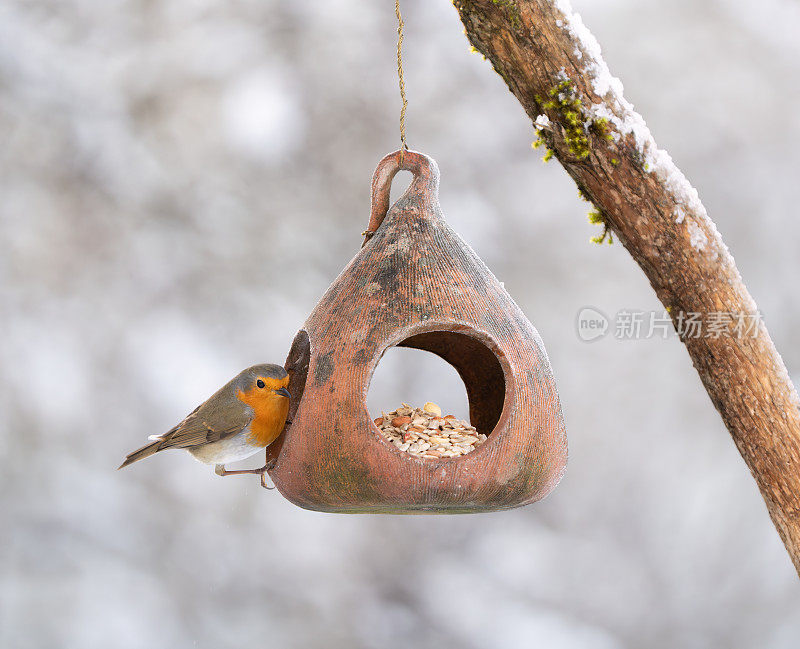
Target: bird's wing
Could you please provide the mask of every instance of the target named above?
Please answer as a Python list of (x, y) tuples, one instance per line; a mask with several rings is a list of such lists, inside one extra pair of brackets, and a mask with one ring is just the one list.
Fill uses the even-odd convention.
[(254, 415), (253, 409), (235, 398), (234, 401), (226, 405), (204, 403), (189, 415), (178, 425), (160, 437), (164, 441), (159, 448), (186, 448), (218, 441), (240, 432), (252, 422)]

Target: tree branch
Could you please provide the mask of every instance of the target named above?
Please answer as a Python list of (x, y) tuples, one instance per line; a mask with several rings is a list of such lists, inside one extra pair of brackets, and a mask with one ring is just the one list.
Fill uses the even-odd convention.
[[(721, 336), (682, 336), (695, 367), (740, 452), (756, 480), (773, 521), (795, 565), (800, 573), (800, 402), (783, 363), (774, 346), (730, 254), (695, 191), (665, 151), (658, 149), (643, 119), (624, 98), (621, 83), (610, 74), (598, 44), (566, 0), (454, 0), (470, 41), (493, 65), (532, 120), (549, 155), (555, 155), (578, 186), (583, 196), (596, 205), (596, 220), (613, 232), (641, 267), (680, 333), (686, 314), (700, 313), (705, 324), (716, 314), (730, 314), (730, 327)], [(751, 333), (735, 326), (746, 318), (756, 325)]]

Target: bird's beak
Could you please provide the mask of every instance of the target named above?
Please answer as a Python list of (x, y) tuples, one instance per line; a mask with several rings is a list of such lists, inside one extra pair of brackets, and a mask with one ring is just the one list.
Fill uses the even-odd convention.
[(291, 398), (291, 395), (289, 391), (284, 387), (281, 388), (275, 391), (276, 393), (277, 394), (283, 396), (287, 398)]

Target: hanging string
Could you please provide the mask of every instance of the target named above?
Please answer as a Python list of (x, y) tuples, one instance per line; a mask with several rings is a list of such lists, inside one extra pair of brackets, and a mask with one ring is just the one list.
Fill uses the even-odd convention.
[[(395, 0), (395, 10), (398, 23), (397, 32), (398, 36), (397, 49), (397, 68), (400, 93), (402, 104), (400, 115), (400, 134), (401, 144), (399, 165), (402, 169), (404, 163), (405, 152), (408, 148), (406, 137), (405, 118), (406, 116), (407, 104), (402, 59), (402, 46), (404, 38), (404, 24), (400, 10), (400, 0)], [(374, 231), (368, 230), (361, 233), (365, 238), (362, 247), (369, 241), (374, 234)]]
[(404, 160), (404, 154), (408, 147), (406, 139), (405, 119), (406, 115), (407, 105), (402, 60), (402, 47), (404, 36), (404, 24), (400, 10), (400, 1), (396, 0), (395, 4), (396, 14), (398, 22), (397, 65), (400, 92), (402, 104), (400, 116), (400, 133), (401, 141), (400, 164), (402, 167)]

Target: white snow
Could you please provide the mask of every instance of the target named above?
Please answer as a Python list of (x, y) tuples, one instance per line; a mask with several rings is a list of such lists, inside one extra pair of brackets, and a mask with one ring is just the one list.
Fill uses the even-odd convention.
[[(589, 110), (595, 118), (605, 118), (613, 125), (617, 133), (612, 133), (616, 141), (629, 135), (633, 137), (645, 170), (655, 175), (672, 195), (676, 204), (677, 223), (683, 223), (687, 213), (692, 213), (711, 233), (716, 233), (716, 228), (709, 218), (696, 190), (674, 163), (667, 151), (658, 148), (645, 120), (635, 110), (633, 105), (625, 99), (623, 85), (620, 80), (612, 75), (602, 56), (602, 50), (597, 40), (584, 24), (580, 15), (573, 11), (569, 0), (556, 0), (556, 6), (565, 16), (564, 27), (579, 44), (574, 54), (585, 63), (584, 71), (592, 80), (592, 87), (595, 94), (604, 99), (604, 103), (594, 103)], [(692, 246), (701, 251), (707, 243), (707, 237), (697, 224), (693, 223), (703, 237), (696, 235), (692, 237)]]
[(534, 122), (535, 127), (538, 129), (545, 129), (549, 128), (551, 124), (550, 120), (546, 114), (539, 114)]
[(708, 242), (706, 233), (702, 230), (698, 224), (691, 220), (687, 225), (690, 236), (690, 243), (694, 249), (700, 251), (704, 250)]

